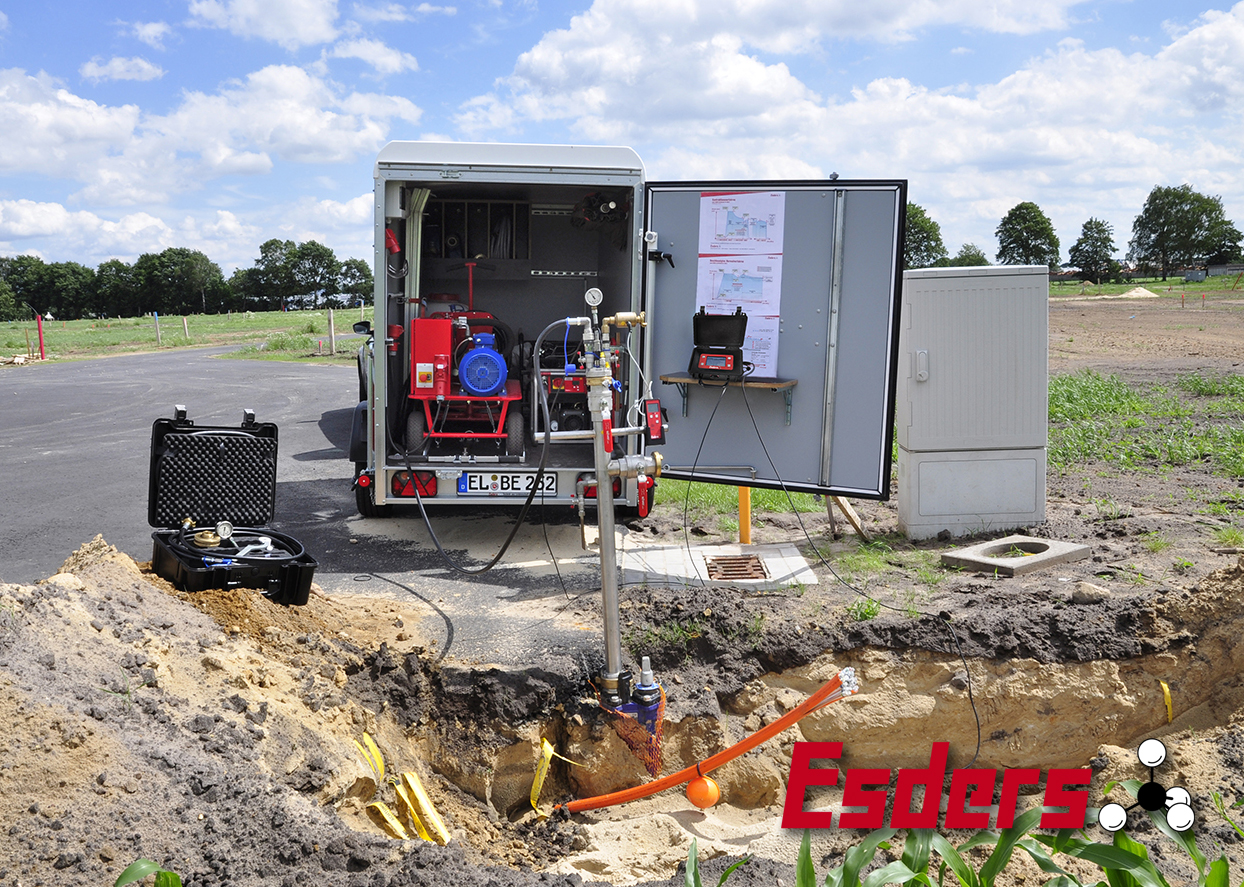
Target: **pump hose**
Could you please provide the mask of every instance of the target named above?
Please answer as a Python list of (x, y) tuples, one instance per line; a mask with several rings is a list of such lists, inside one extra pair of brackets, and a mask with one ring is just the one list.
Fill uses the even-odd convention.
[(858, 692), (858, 685), (853, 668), (848, 667), (843, 669), (801, 704), (782, 717), (730, 747), (696, 764), (657, 780), (632, 788), (594, 797), (574, 800), (559, 806), (571, 813), (604, 808), (641, 799), (682, 784), (724, 765), (780, 733), (820, 707)]

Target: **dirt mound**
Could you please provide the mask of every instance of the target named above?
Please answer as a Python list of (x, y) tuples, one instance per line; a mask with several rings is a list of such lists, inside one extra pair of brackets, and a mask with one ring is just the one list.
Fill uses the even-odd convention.
[[(536, 879), (517, 870), (491, 867), (477, 845), (502, 840), (483, 808), (425, 770), (430, 793), (456, 828), (450, 848), (398, 843), (384, 836), (363, 815), (355, 784), (369, 776), (351, 741), (369, 729), (397, 769), (424, 770), (403, 730), (378, 707), (374, 712), (352, 699), (346, 685), (365, 667), (361, 649), (330, 625), (397, 639), (404, 610), (392, 601), (360, 602), (346, 609), (317, 596), (307, 608), (287, 610), (245, 590), (188, 596), (194, 607), (152, 584), (133, 562), (97, 539), (72, 556), (61, 573), (39, 586), (0, 585), (0, 716), (6, 723), (0, 769), (0, 821), (9, 823), (0, 856), (0, 883), (82, 884), (110, 882), (133, 859), (148, 856), (181, 873), (187, 885), (315, 884), (523, 884)], [(490, 856), (498, 862), (522, 863), (522, 841)]]
[[(314, 595), (306, 608), (283, 608), (248, 590), (177, 594), (98, 538), (71, 556), (64, 570), (38, 586), (0, 586), (0, 717), (11, 726), (0, 740), (0, 820), (9, 824), (0, 853), (0, 884), (106, 884), (134, 858), (148, 856), (181, 873), (187, 884), (498, 885), (669, 882), (695, 834), (705, 860), (759, 854), (732, 882), (747, 885), (790, 879), (797, 837), (781, 831), (779, 810), (794, 740), (844, 740), (846, 766), (925, 765), (931, 736), (952, 742), (952, 766), (964, 766), (977, 741), (965, 681), (970, 674), (983, 734), (978, 766), (1095, 766), (1104, 780), (1143, 775), (1130, 749), (1144, 736), (1161, 735), (1173, 751), (1168, 783), (1186, 786), (1209, 835), (1236, 859), (1236, 835), (1214, 815), (1210, 795), (1243, 796), (1244, 655), (1236, 644), (1244, 619), (1244, 564), (1212, 572), (1193, 590), (1156, 590), (1079, 604), (1011, 586), (1015, 608), (984, 607), (971, 577), (941, 599), (968, 656), (966, 673), (939, 618), (892, 614), (862, 623), (815, 614), (798, 594), (747, 594), (736, 589), (630, 590), (624, 612), (631, 644), (656, 653), (671, 696), (663, 750), (666, 773), (704, 759), (787, 712), (844, 664), (859, 669), (865, 692), (827, 709), (716, 772), (726, 803), (706, 813), (691, 809), (678, 790), (626, 807), (539, 822), (527, 800), (542, 738), (582, 766), (554, 764), (542, 804), (633, 786), (648, 779), (592, 698), (587, 666), (571, 674), (465, 665), (437, 656), (419, 637), (420, 612), (398, 600)], [(376, 737), (391, 772), (418, 771), (454, 836), (447, 848), (389, 839), (363, 813), (375, 785), (352, 743), (365, 731)], [(857, 837), (851, 832), (816, 834), (816, 858), (833, 861)], [(1160, 681), (1172, 690), (1175, 721), (1167, 726)]]

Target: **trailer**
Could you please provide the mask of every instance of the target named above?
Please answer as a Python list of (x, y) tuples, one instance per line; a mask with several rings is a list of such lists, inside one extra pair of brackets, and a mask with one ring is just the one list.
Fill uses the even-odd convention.
[[(358, 510), (371, 518), (404, 505), (514, 506), (534, 493), (542, 503), (593, 507), (598, 484), (593, 410), (602, 413), (608, 459), (639, 465), (659, 442), (667, 477), (875, 498), (889, 497), (905, 181), (647, 182), (640, 157), (631, 148), (393, 141), (381, 150), (375, 166), (375, 322), (359, 326), (369, 337), (359, 356), (359, 393), (350, 445)], [(617, 507), (641, 516), (652, 506), (657, 471), (614, 472), (607, 481)], [(608, 379), (591, 376), (604, 362)]]

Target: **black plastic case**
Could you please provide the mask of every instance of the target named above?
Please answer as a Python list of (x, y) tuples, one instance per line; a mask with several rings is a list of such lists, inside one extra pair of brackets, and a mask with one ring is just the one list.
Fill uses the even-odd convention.
[(693, 317), (694, 347), (688, 369), (689, 375), (701, 381), (723, 382), (740, 381), (744, 376), (744, 370), (742, 346), (746, 338), (747, 316), (739, 305), (733, 314), (710, 315), (703, 306)]
[[(278, 432), (276, 424), (255, 422), (253, 413), (245, 410), (243, 423), (239, 427), (195, 426), (179, 405), (174, 419), (160, 418), (153, 425), (149, 479), (148, 522), (154, 528), (153, 570), (185, 591), (238, 587), (260, 589), (274, 602), (290, 605), (306, 605), (317, 563), (295, 538), (264, 528), (274, 515)], [(226, 552), (194, 551), (179, 543), (182, 522), (190, 518), (198, 529), (210, 528), (225, 520), (235, 525), (241, 534), (262, 532), (288, 554), (278, 559), (225, 557)]]

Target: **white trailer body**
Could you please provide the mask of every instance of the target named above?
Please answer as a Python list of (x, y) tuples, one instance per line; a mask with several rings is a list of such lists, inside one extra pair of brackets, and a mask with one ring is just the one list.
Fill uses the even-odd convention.
[[(573, 368), (581, 328), (560, 325), (534, 354), (534, 340), (552, 323), (591, 312), (583, 297), (593, 287), (602, 293), (598, 316), (646, 312), (647, 327), (615, 328), (614, 341), (627, 346), (615, 376), (615, 456), (644, 453), (645, 401), (660, 397), (668, 415), (667, 437), (678, 477), (876, 498), (889, 497), (900, 270), (906, 183), (845, 181), (648, 183), (640, 157), (630, 148), (413, 142), (392, 142), (380, 151), (375, 168), (375, 289), (374, 358), (361, 354), (360, 398), (350, 447), (363, 514), (382, 513), (395, 504), (415, 505), (415, 488), (425, 505), (519, 505), (532, 487), (545, 438), (537, 386), (549, 397), (552, 441), (537, 502), (572, 505), (595, 480), (591, 425)], [(706, 261), (701, 239), (707, 194), (782, 194), (787, 245), (780, 308), (768, 327), (776, 360), (769, 382), (726, 392), (711, 423), (709, 397), (678, 381), (692, 352), (691, 316), (703, 300)], [(615, 499), (623, 508), (645, 510), (636, 478), (614, 480)], [(740, 440), (751, 428), (749, 415), (760, 416), (760, 445)], [(466, 396), (475, 384), (492, 387), (485, 396)]]

